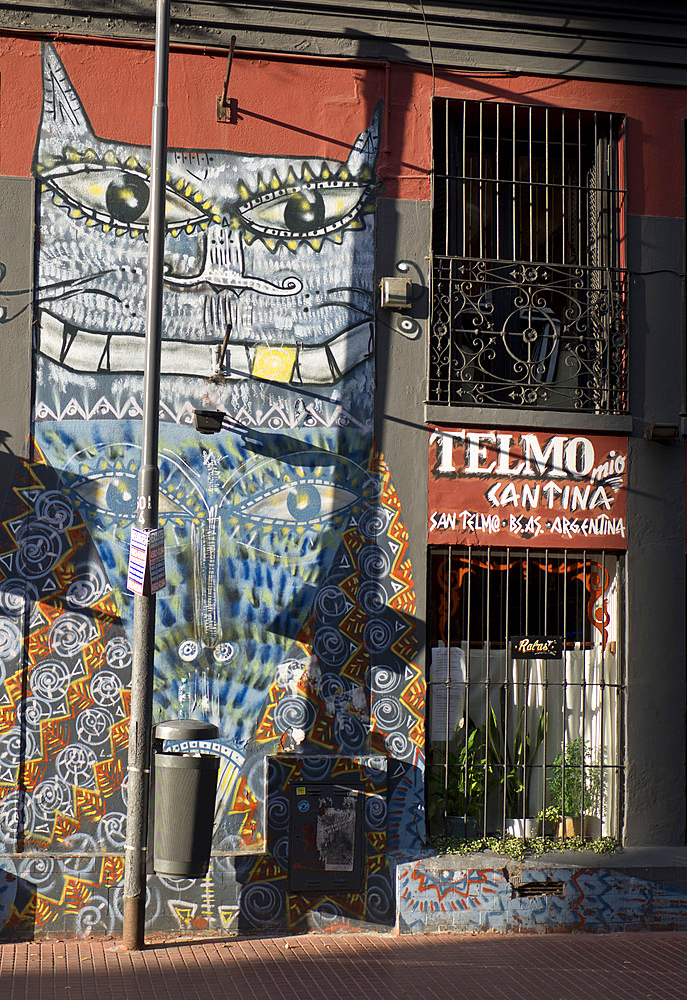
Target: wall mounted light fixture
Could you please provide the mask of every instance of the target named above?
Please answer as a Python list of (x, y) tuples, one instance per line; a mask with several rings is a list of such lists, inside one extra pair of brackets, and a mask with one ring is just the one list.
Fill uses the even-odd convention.
[(219, 432), (222, 428), (223, 421), (226, 415), (224, 411), (219, 410), (201, 409), (194, 409), (194, 426), (200, 433), (209, 434)]
[(660, 443), (674, 443), (680, 440), (680, 428), (678, 424), (658, 423), (654, 423), (647, 426), (644, 433), (644, 437), (648, 440)]

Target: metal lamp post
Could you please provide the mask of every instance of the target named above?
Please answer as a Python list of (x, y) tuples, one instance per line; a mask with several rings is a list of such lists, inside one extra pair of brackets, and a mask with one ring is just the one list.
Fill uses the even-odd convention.
[[(167, 98), (169, 42), (169, 0), (156, 0), (155, 86), (152, 122), (149, 251), (145, 345), (142, 454), (138, 485), (137, 526), (145, 530), (155, 530), (158, 524), (159, 474), (158, 461), (160, 356), (161, 344), (167, 155)], [(156, 595), (145, 592), (134, 597), (133, 647), (128, 773), (128, 793), (125, 859), (123, 917), (123, 945), (130, 950), (141, 950), (144, 940), (146, 885), (146, 850), (152, 728), (152, 700), (155, 636)]]

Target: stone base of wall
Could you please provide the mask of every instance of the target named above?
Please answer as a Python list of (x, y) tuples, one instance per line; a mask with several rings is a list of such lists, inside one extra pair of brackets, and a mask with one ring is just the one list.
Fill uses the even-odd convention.
[(687, 929), (687, 848), (620, 851), (611, 856), (580, 854), (577, 861), (569, 855), (517, 862), (487, 854), (468, 858), (454, 856), (432, 857), (398, 864), (396, 872), (397, 906), (397, 927), (400, 933), (467, 932), (595, 932)]

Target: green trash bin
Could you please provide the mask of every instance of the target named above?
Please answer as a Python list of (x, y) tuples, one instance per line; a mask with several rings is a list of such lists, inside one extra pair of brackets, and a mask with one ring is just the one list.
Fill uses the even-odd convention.
[(153, 807), (151, 811), (152, 872), (169, 876), (198, 878), (207, 875), (211, 850), (219, 760), (217, 756), (201, 752), (192, 745), (183, 749), (163, 751), (164, 740), (186, 743), (216, 739), (219, 731), (213, 724), (191, 719), (175, 719), (159, 723), (154, 728), (153, 757)]

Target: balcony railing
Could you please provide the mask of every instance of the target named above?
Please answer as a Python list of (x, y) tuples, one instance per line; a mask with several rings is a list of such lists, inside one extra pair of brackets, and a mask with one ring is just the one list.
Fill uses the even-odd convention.
[(559, 410), (622, 413), (627, 411), (627, 273), (616, 268), (434, 256), (432, 270), (432, 319), (430, 335), (428, 400), (437, 404), (548, 408)]

